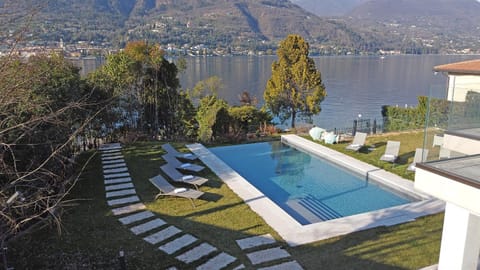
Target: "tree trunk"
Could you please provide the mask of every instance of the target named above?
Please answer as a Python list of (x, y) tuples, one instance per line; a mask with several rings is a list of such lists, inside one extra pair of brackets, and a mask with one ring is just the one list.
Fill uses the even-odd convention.
[(292, 117), (291, 122), (291, 128), (295, 128), (295, 124), (296, 112), (295, 110), (292, 110), (291, 119)]

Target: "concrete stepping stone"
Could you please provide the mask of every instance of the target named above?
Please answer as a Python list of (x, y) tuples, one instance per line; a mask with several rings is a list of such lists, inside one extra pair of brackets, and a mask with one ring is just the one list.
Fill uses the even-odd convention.
[(175, 235), (182, 232), (182, 231), (174, 226), (170, 226), (160, 231), (148, 236), (144, 238), (145, 241), (150, 243), (151, 244), (156, 244), (166, 240), (167, 239), (174, 236)]
[(106, 179), (117, 178), (124, 177), (128, 177), (131, 175), (127, 172), (125, 173), (119, 173), (104, 175), (104, 178)]
[(240, 270), (245, 269), (245, 266), (242, 264), (238, 266), (233, 269), (234, 270)]
[(105, 185), (116, 184), (128, 182), (131, 182), (132, 179), (129, 177), (126, 177), (122, 178), (117, 178), (103, 181)]
[(123, 159), (123, 155), (115, 155), (117, 156), (103, 157), (102, 158), (102, 162), (105, 161), (120, 159)]
[(259, 268), (258, 270), (303, 270), (303, 269), (300, 264), (299, 265), (297, 261), (289, 261), (291, 262), (287, 262), (276, 265), (263, 268)]
[(159, 247), (159, 249), (170, 255), (179, 250), (197, 241), (197, 238), (189, 234), (186, 234), (163, 245)]
[(146, 209), (146, 206), (142, 203), (138, 203), (129, 205), (126, 206), (113, 209), (112, 210), (113, 215), (121, 215), (130, 213), (135, 212)]
[(135, 222), (149, 218), (154, 216), (154, 214), (152, 212), (148, 211), (144, 211), (139, 213), (138, 213), (127, 216), (119, 219), (119, 220), (123, 225), (127, 225)]
[(176, 257), (176, 259), (188, 264), (200, 259), (201, 258), (208, 255), (217, 250), (218, 249), (214, 247), (207, 243), (202, 243), (202, 244), (196, 247), (195, 247), (188, 251)]
[(99, 150), (102, 151), (107, 151), (120, 149), (122, 148), (120, 144), (114, 143), (116, 144), (105, 144), (99, 147)]
[(111, 147), (113, 148), (103, 150), (99, 150), (103, 153), (102, 154), (114, 153), (122, 151), (122, 148), (120, 147)]
[(106, 198), (117, 197), (121, 196), (130, 195), (136, 194), (136, 193), (135, 189), (124, 189), (126, 190), (112, 191), (106, 193)]
[(111, 148), (113, 149), (105, 150), (101, 150), (102, 155), (109, 154), (117, 153), (121, 153), (121, 148)]
[(122, 183), (124, 184), (109, 185), (105, 186), (105, 190), (108, 191), (116, 190), (127, 189), (134, 188), (133, 183)]
[(277, 248), (272, 248), (258, 251), (246, 254), (249, 259), (254, 265), (279, 259), (289, 257), (291, 256), (288, 252), (279, 247), (275, 247)]
[(198, 270), (219, 270), (236, 261), (236, 258), (230, 255), (223, 252), (211, 259), (205, 263), (196, 268)]
[(166, 224), (167, 223), (163, 220), (159, 218), (157, 218), (155, 219), (142, 224), (135, 226), (129, 229), (136, 235), (138, 235), (146, 232), (151, 230), (162, 226)]
[(113, 206), (123, 204), (135, 202), (141, 201), (140, 200), (138, 196), (131, 196), (126, 198), (116, 199), (107, 201), (107, 203), (109, 206)]
[(111, 174), (115, 174), (124, 172), (128, 172), (128, 168), (126, 167), (120, 167), (120, 168), (104, 169), (103, 171), (104, 175)]
[(105, 143), (100, 146), (100, 149), (111, 147), (120, 146), (122, 145), (118, 142), (112, 142), (110, 143)]
[(120, 167), (126, 167), (126, 163), (122, 162), (124, 163), (117, 163), (106, 165), (103, 166), (103, 169), (110, 169)]
[(264, 234), (266, 235), (256, 236), (250, 237), (242, 239), (236, 241), (240, 248), (243, 250), (254, 247), (270, 244), (272, 244), (276, 242), (274, 238), (269, 234)]
[(121, 159), (108, 160), (102, 161), (102, 164), (106, 165), (109, 164), (124, 163), (125, 163), (125, 161), (123, 158)]
[(117, 156), (123, 156), (122, 152), (121, 151), (118, 151), (114, 152), (102, 153), (102, 158)]

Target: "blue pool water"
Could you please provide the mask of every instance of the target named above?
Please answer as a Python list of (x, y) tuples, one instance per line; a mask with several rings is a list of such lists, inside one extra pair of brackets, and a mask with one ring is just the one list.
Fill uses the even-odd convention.
[(260, 143), (209, 148), (216, 155), (264, 194), (282, 208), (302, 225), (333, 219), (395, 206), (411, 202), (409, 199), (393, 193), (377, 184), (325, 160), (303, 152), (279, 142)]

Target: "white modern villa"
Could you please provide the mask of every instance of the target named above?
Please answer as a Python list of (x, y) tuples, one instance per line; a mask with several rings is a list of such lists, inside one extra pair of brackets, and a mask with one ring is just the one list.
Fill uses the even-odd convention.
[(445, 213), (438, 269), (443, 270), (468, 269), (477, 269), (480, 251), (480, 60), (473, 60), (442, 65), (434, 67), (434, 71), (445, 75), (449, 78), (442, 109), (438, 109), (440, 102), (436, 103), (430, 99), (425, 132), (424, 148), (429, 150), (429, 156), (423, 158), (424, 163), (418, 164), (415, 175), (415, 188), (440, 199), (446, 201)]

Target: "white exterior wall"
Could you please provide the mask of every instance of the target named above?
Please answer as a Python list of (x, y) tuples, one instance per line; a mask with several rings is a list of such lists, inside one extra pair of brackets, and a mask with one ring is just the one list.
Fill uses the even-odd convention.
[(480, 247), (480, 190), (476, 188), (416, 167), (415, 178), (415, 188), (426, 193), (439, 198), (447, 202), (444, 221), (439, 262), (438, 267), (439, 270), (456, 270), (477, 269)]
[(462, 153), (466, 155), (471, 155), (480, 154), (480, 141), (458, 136), (453, 135), (449, 134), (444, 134), (443, 147), (450, 150)]
[(468, 91), (475, 91), (480, 93), (480, 76), (472, 75), (456, 75), (448, 74), (449, 82), (447, 98), (450, 101), (465, 102), (465, 98)]
[(417, 167), (415, 173), (415, 178), (414, 187), (419, 190), (445, 201), (452, 203), (466, 209), (476, 215), (480, 216), (480, 189), (455, 181), (448, 178), (429, 171), (427, 171)]
[(457, 270), (477, 269), (480, 247), (480, 224), (480, 217), (472, 214), (467, 210), (451, 203), (447, 203), (444, 221), (438, 270)]

